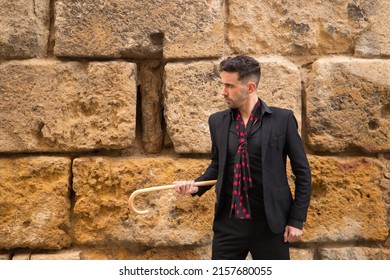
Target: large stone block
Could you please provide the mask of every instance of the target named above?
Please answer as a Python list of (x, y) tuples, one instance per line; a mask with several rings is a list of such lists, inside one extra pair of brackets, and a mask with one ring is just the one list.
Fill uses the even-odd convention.
[[(239, 0), (233, 0), (228, 3), (227, 34), (227, 42), (232, 52), (237, 53), (298, 55), (302, 54), (318, 55), (340, 53), (354, 53), (355, 42), (359, 35), (370, 30), (370, 23), (366, 14), (379, 6), (379, 2), (383, 3), (387, 1), (361, 0), (353, 1), (347, 0), (327, 1), (285, 0), (243, 1)], [(387, 24), (386, 18), (382, 18), (383, 25)], [(371, 32), (376, 32), (374, 28)]]
[[(176, 153), (208, 153), (211, 147), (208, 124), (208, 118), (212, 113), (228, 108), (223, 101), (221, 93), (222, 88), (219, 82), (219, 73), (218, 69), (219, 61), (200, 61), (202, 62), (184, 63), (168, 63), (165, 68), (165, 117), (168, 133), (172, 140)], [(298, 68), (293, 64), (287, 60), (281, 57), (261, 57), (256, 59), (262, 64), (262, 76), (260, 81), (258, 95), (270, 106), (276, 106), (288, 108), (293, 110), (299, 123), (301, 122), (301, 82)]]
[(21, 260), (23, 261), (30, 260), (31, 256), (31, 252), (17, 252), (12, 256), (12, 260)]
[(177, 247), (171, 248), (167, 247), (157, 248), (152, 248), (146, 251), (144, 254), (137, 256), (137, 259), (144, 260), (203, 260), (211, 260), (211, 245), (209, 246), (200, 246), (187, 248), (185, 247)]
[(83, 248), (81, 254), (83, 260), (210, 260), (211, 256), (211, 246), (188, 246), (166, 247), (145, 248), (140, 250), (132, 250), (128, 248), (109, 246), (104, 248)]
[(351, 152), (360, 151), (372, 153), (390, 151), (390, 61), (375, 59), (370, 60), (339, 57), (338, 58), (320, 59), (313, 64), (313, 77), (308, 87), (307, 94), (307, 121), (308, 143), (312, 149), (316, 151), (337, 153), (347, 151)]
[(162, 126), (163, 113), (162, 98), (163, 100), (162, 91), (162, 83), (163, 67), (159, 61), (150, 61), (152, 62), (141, 63), (138, 74), (140, 83), (141, 101), (142, 129), (142, 139), (143, 149), (147, 152), (152, 153), (156, 153), (160, 152), (163, 146), (164, 133)]
[(10, 158), (0, 158), (0, 249), (24, 248), (37, 249), (60, 249), (71, 245), (70, 214), (69, 181), (71, 169), (71, 162), (69, 158), (55, 157), (45, 157)]
[(208, 153), (211, 149), (208, 122), (208, 118), (212, 113), (227, 108), (220, 93), (218, 65), (218, 61), (200, 61), (202, 62), (184, 63), (170, 63), (165, 66), (164, 96), (165, 118), (168, 133), (174, 145), (175, 152), (180, 153)]
[(383, 175), (383, 169), (380, 163), (372, 159), (366, 158), (343, 158), (311, 156), (310, 161), (313, 179), (313, 184), (312, 197), (309, 209), (308, 219), (305, 225), (303, 240), (305, 242), (334, 242), (369, 241), (384, 241), (388, 234), (389, 229), (386, 223), (386, 211), (383, 199), (383, 194), (380, 187), (380, 181)]
[[(384, 168), (384, 176), (381, 181), (380, 185), (382, 189), (383, 193), (383, 195), (387, 210), (387, 223), (390, 228), (390, 158), (389, 160), (383, 159), (382, 165)], [(390, 249), (390, 233), (387, 241), (389, 246), (388, 246)]]
[(69, 249), (71, 250), (62, 250), (58, 252), (38, 253), (32, 253), (30, 259), (33, 260), (80, 260), (81, 258), (81, 251), (77, 250)]
[(84, 151), (96, 149), (119, 149), (131, 146), (135, 137), (136, 101), (136, 64), (124, 62), (92, 62), (87, 64), (76, 62), (63, 62), (52, 60), (34, 60), (16, 61), (0, 64), (0, 152), (26, 152), (49, 151), (59, 152), (78, 151)]
[(290, 256), (291, 260), (312, 260), (314, 259), (315, 249), (313, 248), (307, 248), (309, 249), (301, 248), (290, 248)]
[(269, 106), (273, 106), (285, 108), (292, 110), (298, 122), (299, 130), (301, 129), (302, 113), (302, 95), (301, 78), (299, 70), (297, 66), (285, 58), (278, 56), (271, 56), (267, 57), (260, 57), (257, 59), (261, 64), (261, 77), (259, 85), (259, 97), (265, 101)]
[(73, 186), (76, 196), (74, 211), (74, 222), (75, 242), (79, 244), (107, 245), (124, 244), (138, 244), (150, 246), (176, 246), (209, 244), (211, 237), (211, 226), (214, 210), (214, 189), (210, 191), (202, 197), (180, 196), (173, 190), (158, 191), (139, 195), (135, 200), (135, 204), (138, 209), (149, 209), (149, 213), (145, 215), (139, 215), (131, 211), (128, 200), (132, 192), (138, 189), (155, 186), (170, 184), (175, 180), (191, 180), (202, 174), (209, 162), (208, 160), (157, 158), (114, 158), (99, 157), (95, 158), (78, 158), (74, 160), (73, 169)]
[(320, 258), (324, 260), (390, 260), (390, 249), (382, 248), (358, 247), (348, 247), (346, 248), (321, 248), (319, 251)]
[(370, 23), (370, 27), (360, 35), (357, 39), (355, 50), (355, 55), (367, 57), (380, 56), (390, 56), (390, 26), (389, 22), (390, 14), (390, 1), (386, 0), (380, 0), (376, 1), (366, 1), (367, 5), (367, 9), (359, 12), (360, 13), (365, 12), (365, 17)]
[(223, 31), (223, 16), (222, 1), (218, 0), (202, 1), (179, 0), (171, 1), (156, 0), (138, 1), (133, 0), (97, 1), (93, 0), (81, 1), (61, 1), (56, 1), (56, 43), (54, 51), (57, 56), (96, 57), (131, 57), (142, 58), (159, 57), (163, 55), (165, 59), (204, 57), (218, 57), (222, 55), (224, 38)]
[(0, 0), (0, 54), (0, 58), (6, 58), (10, 59), (15, 58), (19, 58), (42, 57), (46, 55), (48, 46), (50, 11), (49, 13), (50, 0), (37, 0), (33, 1), (29, 0), (15, 0), (11, 1), (5, 0)]
[(10, 260), (12, 259), (12, 255), (11, 252), (1, 252), (0, 255), (0, 261), (3, 260)]
[[(110, 246), (106, 247), (85, 247), (81, 249), (81, 258), (85, 260), (164, 260), (210, 260), (212, 255), (211, 248), (211, 244), (203, 246), (184, 246), (162, 247), (157, 247), (151, 248), (145, 247), (135, 248)], [(312, 260), (314, 257), (314, 249), (303, 249), (291, 248), (290, 252), (292, 260)], [(246, 259), (253, 259), (249, 253)], [(46, 255), (43, 256), (45, 260)]]

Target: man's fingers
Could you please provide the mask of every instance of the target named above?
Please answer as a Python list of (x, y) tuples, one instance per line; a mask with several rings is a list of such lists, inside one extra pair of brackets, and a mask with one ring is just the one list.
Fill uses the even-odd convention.
[(293, 242), (299, 240), (302, 236), (302, 230), (290, 226), (286, 226), (284, 234), (284, 242)]
[(175, 185), (175, 191), (182, 195), (186, 194), (191, 193), (194, 187), (194, 181), (176, 181), (172, 183), (176, 184)]
[(284, 242), (288, 242), (288, 229), (286, 226), (284, 233), (283, 238), (284, 236)]
[(179, 182), (174, 182), (176, 186), (175, 187), (176, 192), (178, 192), (180, 194), (185, 194), (185, 182), (181, 181), (177, 181)]

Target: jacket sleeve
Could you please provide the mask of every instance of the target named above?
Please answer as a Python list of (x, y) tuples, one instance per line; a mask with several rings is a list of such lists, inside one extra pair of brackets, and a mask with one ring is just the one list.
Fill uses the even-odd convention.
[(309, 164), (303, 145), (302, 141), (297, 129), (298, 127), (297, 122), (291, 110), (288, 119), (286, 145), (286, 152), (290, 160), (292, 171), (295, 176), (295, 186), (294, 201), (290, 211), (288, 224), (295, 227), (302, 229), (304, 220), (306, 221), (311, 194), (311, 173)]
[[(218, 175), (218, 170), (219, 166), (218, 157), (219, 157), (218, 153), (218, 149), (216, 143), (216, 139), (215, 135), (216, 131), (215, 127), (213, 125), (213, 116), (211, 116), (208, 121), (209, 125), (211, 141), (211, 162), (208, 167), (205, 171), (202, 176), (198, 177), (195, 181), (200, 181), (213, 180), (217, 179)], [(201, 187), (197, 193), (193, 194), (194, 195), (202, 196), (204, 193), (213, 187), (211, 186), (207, 186), (205, 187)]]

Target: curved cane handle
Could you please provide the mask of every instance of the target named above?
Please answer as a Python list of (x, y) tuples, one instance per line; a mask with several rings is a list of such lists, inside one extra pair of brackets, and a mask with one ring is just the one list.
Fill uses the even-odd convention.
[[(142, 193), (143, 193), (162, 190), (171, 189), (175, 188), (176, 185), (172, 184), (171, 185), (167, 185), (151, 187), (137, 190), (132, 193), (129, 198), (129, 205), (132, 211), (133, 211), (138, 214), (146, 214), (150, 211), (146, 210), (139, 210), (135, 208), (134, 204), (134, 200), (136, 196)], [(215, 185), (217, 181), (218, 180), (208, 180), (210, 181), (205, 181), (195, 182), (194, 185), (197, 186), (206, 186)]]

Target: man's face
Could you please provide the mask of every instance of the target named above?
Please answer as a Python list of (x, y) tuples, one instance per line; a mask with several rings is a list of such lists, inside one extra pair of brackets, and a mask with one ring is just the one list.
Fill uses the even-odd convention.
[(246, 87), (242, 82), (243, 81), (238, 80), (238, 72), (231, 72), (221, 71), (220, 75), (222, 86), (222, 91), (221, 93), (224, 98), (224, 100), (228, 107), (233, 109), (242, 107), (246, 103), (248, 99), (248, 93)]

